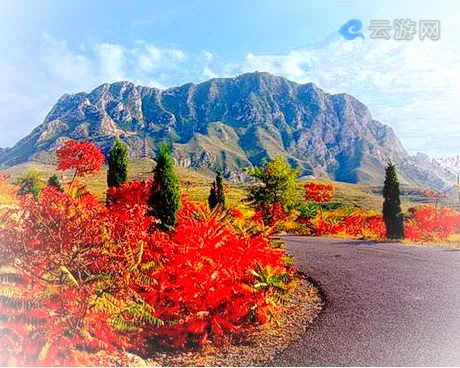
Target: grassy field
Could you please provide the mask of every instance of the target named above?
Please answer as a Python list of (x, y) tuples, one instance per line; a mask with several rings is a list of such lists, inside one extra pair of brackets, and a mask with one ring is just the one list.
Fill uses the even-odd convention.
[[(336, 182), (332, 182), (324, 179), (318, 179), (319, 181), (332, 183), (335, 187), (334, 202), (341, 206), (347, 206), (361, 208), (365, 210), (380, 210), (382, 205), (381, 187)], [(194, 201), (201, 202), (206, 201), (211, 183), (214, 179), (215, 174), (208, 170), (196, 170), (177, 167), (176, 169), (181, 181), (181, 191)], [(63, 181), (70, 180), (72, 173), (63, 173), (56, 170), (54, 166), (30, 162), (6, 169), (14, 178), (31, 169), (39, 170), (45, 180), (56, 173)], [(130, 161), (129, 172), (130, 180), (141, 180), (152, 176), (153, 161), (149, 159)], [(101, 200), (105, 200), (107, 166), (97, 176), (85, 178), (84, 181), (91, 191), (95, 193)], [(402, 194), (403, 211), (416, 204), (425, 204), (430, 202), (420, 194), (420, 189), (402, 187)], [(245, 184), (229, 183), (229, 190), (227, 195), (229, 206), (234, 207), (244, 205), (245, 189)], [(441, 203), (459, 209), (458, 203), (453, 197), (445, 200)]]

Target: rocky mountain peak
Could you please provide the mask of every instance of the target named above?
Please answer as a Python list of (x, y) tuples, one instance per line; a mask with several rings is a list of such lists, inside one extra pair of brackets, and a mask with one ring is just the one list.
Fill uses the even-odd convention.
[(373, 119), (367, 107), (354, 97), (346, 93), (331, 95), (312, 83), (300, 84), (263, 72), (253, 72), (230, 78), (217, 78), (198, 84), (190, 83), (162, 90), (134, 85), (128, 81), (100, 85), (91, 92), (62, 96), (38, 128), (12, 148), (0, 153), (0, 165), (12, 165), (29, 160), (51, 160), (55, 149), (66, 139), (93, 140), (107, 153), (116, 135), (129, 146), (131, 158), (150, 156), (162, 140), (172, 140), (177, 161), (180, 165), (224, 171), (228, 177), (237, 177), (243, 168), (260, 164), (264, 159), (280, 155), (301, 168), (304, 175), (327, 176), (337, 181), (380, 183), (383, 179), (385, 161), (390, 158), (399, 164), (404, 182), (420, 185), (447, 185), (442, 175), (436, 173), (436, 180), (430, 180), (438, 166), (419, 157), (411, 158), (391, 128)]

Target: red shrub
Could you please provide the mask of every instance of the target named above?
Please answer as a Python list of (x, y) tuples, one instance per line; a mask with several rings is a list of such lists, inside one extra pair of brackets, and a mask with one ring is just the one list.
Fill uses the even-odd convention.
[(460, 233), (460, 214), (451, 208), (435, 208), (437, 207), (432, 205), (430, 206), (418, 207), (409, 209), (410, 215), (405, 224), (405, 237), (414, 241), (445, 241), (452, 234), (457, 232)]
[(377, 239), (384, 239), (386, 232), (385, 225), (381, 215), (370, 215), (360, 211), (356, 211), (349, 214), (345, 214), (340, 210), (338, 211), (320, 212), (316, 217), (309, 219), (301, 217), (298, 221), (308, 226), (311, 234), (319, 236), (332, 235), (344, 236), (354, 238), (369, 237)]
[(240, 209), (236, 208), (231, 208), (227, 210), (230, 216), (236, 219), (244, 219), (244, 215), (242, 211)]
[(99, 350), (134, 349), (142, 354), (152, 342), (179, 347), (203, 344), (220, 338), (252, 320), (263, 324), (276, 314), (279, 291), (291, 288), (292, 275), (284, 263), (284, 251), (272, 249), (264, 236), (247, 236), (234, 229), (228, 221), (222, 222), (206, 213), (203, 206), (198, 206), (184, 199), (176, 229), (170, 234), (153, 230), (153, 218), (145, 215), (144, 203), (150, 182), (133, 182), (110, 191), (111, 203), (107, 208), (88, 192), (75, 196), (47, 186), (38, 199), (27, 197), (21, 199), (20, 208), (2, 215), (0, 231), (0, 259), (2, 264), (13, 268), (14, 275), (2, 275), (1, 280), (16, 280), (14, 297), (0, 299), (0, 316), (2, 333), (0, 337), (0, 356), (8, 360), (0, 363), (23, 365), (60, 365), (91, 364), (92, 353)]
[(358, 212), (355, 212), (351, 214), (344, 217), (343, 222), (344, 228), (344, 232), (348, 235), (354, 237), (361, 237), (363, 234), (363, 230), (365, 229), (366, 219), (364, 215)]
[(326, 215), (318, 217), (313, 223), (313, 231), (314, 235), (318, 236), (329, 235), (336, 235), (344, 231), (344, 226), (343, 222), (339, 218), (332, 216)]
[(307, 182), (304, 184), (305, 194), (305, 199), (308, 201), (313, 201), (319, 203), (328, 202), (333, 198), (334, 190), (333, 185), (324, 184), (312, 182)]
[(385, 239), (386, 235), (386, 227), (382, 215), (375, 215), (371, 216), (366, 217), (366, 229), (369, 233), (373, 234), (375, 238), (380, 239)]
[[(91, 309), (95, 294), (104, 284), (103, 280), (98, 281), (94, 270), (101, 267), (98, 261), (102, 256), (102, 248), (106, 210), (93, 196), (87, 194), (75, 199), (59, 191), (53, 187), (45, 187), (38, 201), (30, 197), (21, 198), (21, 209), (16, 211), (13, 216), (6, 214), (3, 219), (3, 227), (0, 233), (0, 257), (3, 265), (9, 265), (14, 270), (4, 277), (20, 281), (14, 292), (14, 297), (5, 299), (0, 308), (0, 314), (5, 321), (4, 316), (13, 316), (2, 323), (3, 330), (6, 334), (3, 338), (8, 340), (11, 344), (4, 343), (1, 349), (18, 365), (72, 365), (72, 352), (77, 350), (112, 349), (129, 346), (123, 336), (116, 333), (108, 320), (111, 314), (106, 310)], [(15, 354), (10, 354), (13, 347)]]
[(107, 203), (110, 208), (115, 211), (122, 210), (133, 210), (134, 208), (141, 207), (145, 210), (147, 206), (147, 200), (149, 196), (153, 181), (152, 179), (147, 179), (149, 180), (127, 182), (117, 187), (109, 187), (107, 193)]
[(252, 310), (261, 323), (269, 317), (265, 308), (265, 295), (251, 287), (257, 281), (250, 272), (259, 268), (274, 267), (281, 273), (286, 273), (286, 267), (283, 260), (284, 252), (270, 248), (267, 239), (260, 237), (247, 238), (217, 221), (216, 217), (207, 217), (199, 208), (194, 208), (188, 203), (184, 203), (179, 215), (178, 225), (174, 234), (164, 246), (173, 252), (154, 277), (158, 282), (158, 287), (143, 295), (156, 308), (159, 318), (165, 322), (165, 326), (153, 331), (157, 342), (183, 347), (186, 343), (203, 344), (208, 339), (217, 338), (228, 332), (235, 331), (241, 325), (248, 322), (248, 317)]

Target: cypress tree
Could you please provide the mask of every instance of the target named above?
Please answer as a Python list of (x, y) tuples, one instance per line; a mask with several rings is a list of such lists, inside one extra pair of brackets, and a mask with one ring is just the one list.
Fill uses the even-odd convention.
[(119, 186), (128, 180), (128, 153), (127, 146), (118, 139), (116, 139), (113, 147), (109, 154), (108, 163), (109, 167), (107, 177), (107, 183), (109, 187)]
[(224, 186), (223, 182), (223, 178), (220, 172), (219, 172), (216, 177), (216, 182), (217, 192), (218, 204), (222, 207), (220, 208), (225, 209), (226, 207), (226, 202)]
[(384, 199), (383, 208), (383, 215), (386, 228), (387, 238), (392, 239), (399, 239), (403, 238), (404, 234), (403, 214), (402, 213), (401, 206), (399, 182), (395, 165), (391, 162), (388, 162), (386, 169), (386, 173), (383, 194)]
[(49, 178), (48, 183), (49, 186), (52, 186), (56, 188), (60, 191), (62, 192), (63, 190), (63, 188), (56, 174), (55, 174)]
[(158, 218), (165, 229), (169, 229), (175, 226), (177, 221), (177, 212), (180, 206), (180, 198), (179, 181), (174, 169), (174, 161), (167, 144), (162, 144), (157, 154), (156, 165), (154, 169), (154, 181), (148, 201), (149, 209), (149, 214)]
[(212, 210), (219, 206), (220, 206), (221, 210), (226, 208), (226, 201), (223, 180), (223, 178), (220, 172), (216, 175), (216, 180), (212, 183), (209, 196), (208, 198), (208, 202), (209, 206)]
[(217, 188), (216, 183), (214, 180), (211, 185), (210, 192), (208, 198), (209, 209), (214, 210), (218, 205), (217, 192)]

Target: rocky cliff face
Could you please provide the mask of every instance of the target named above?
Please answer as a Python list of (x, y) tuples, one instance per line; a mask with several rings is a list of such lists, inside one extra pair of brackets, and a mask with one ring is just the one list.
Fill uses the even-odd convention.
[(409, 156), (391, 128), (373, 119), (365, 105), (348, 94), (330, 95), (313, 84), (300, 84), (266, 73), (247, 73), (234, 78), (214, 79), (197, 85), (189, 84), (164, 90), (139, 86), (126, 82), (101, 85), (91, 92), (63, 96), (51, 110), (43, 123), (15, 146), (0, 153), (0, 164), (12, 165), (31, 160), (45, 161), (52, 159), (54, 150), (68, 138), (95, 141), (105, 153), (109, 151), (115, 136), (121, 139), (129, 146), (131, 158), (151, 157), (160, 141), (169, 140), (174, 143), (174, 155), (180, 166), (222, 170), (227, 176), (237, 178), (244, 167), (260, 164), (264, 159), (280, 155), (302, 168), (304, 175), (328, 176), (336, 181), (382, 183), (385, 163), (390, 157), (400, 168), (403, 182), (440, 188), (448, 185), (443, 174), (436, 172), (436, 165), (420, 158)]

